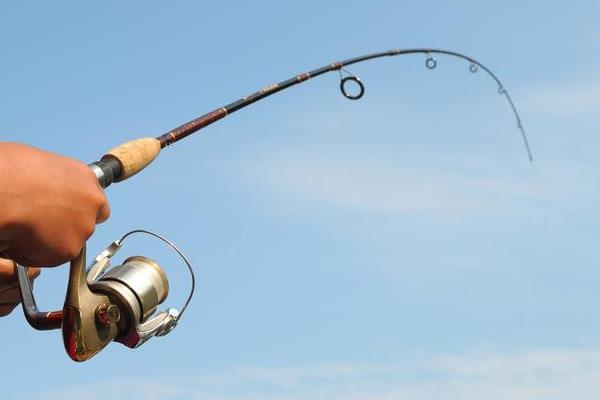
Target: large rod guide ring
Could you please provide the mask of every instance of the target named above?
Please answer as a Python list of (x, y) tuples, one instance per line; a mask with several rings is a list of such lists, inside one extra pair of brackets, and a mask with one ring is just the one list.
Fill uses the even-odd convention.
[[(364, 85), (361, 81), (357, 76), (348, 76), (341, 79), (340, 84), (340, 89), (343, 95), (348, 99), (353, 100), (357, 100), (361, 98), (365, 93), (365, 89)], [(356, 94), (350, 94), (346, 86), (349, 82), (358, 85), (359, 92)]]

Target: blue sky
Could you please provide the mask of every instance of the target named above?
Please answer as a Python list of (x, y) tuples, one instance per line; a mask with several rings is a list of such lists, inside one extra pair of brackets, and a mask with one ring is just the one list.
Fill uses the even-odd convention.
[[(384, 59), (351, 67), (366, 85), (365, 98), (353, 103), (339, 95), (337, 74), (326, 75), (251, 106), (169, 149), (144, 173), (107, 191), (114, 214), (87, 243), (90, 255), (131, 229), (153, 229), (176, 241), (196, 265), (199, 291), (177, 330), (134, 351), (115, 343), (86, 364), (75, 364), (65, 356), (59, 332), (33, 332), (18, 311), (1, 320), (4, 358), (2, 399), (247, 399), (534, 399), (597, 398), (600, 391), (600, 335), (597, 254), (600, 188), (597, 156), (600, 100), (600, 5), (593, 1), (553, 2), (368, 2), (253, 2), (204, 5), (197, 2), (110, 2), (94, 5), (71, 2), (0, 5), (0, 72), (1, 140), (22, 142), (92, 162), (116, 144), (139, 137), (159, 135), (179, 124), (270, 84), (326, 63), (374, 51), (421, 46), (446, 48), (471, 54), (498, 74), (514, 98), (529, 134), (537, 162), (528, 164), (510, 109), (486, 75), (470, 73), (462, 61), (439, 56), (437, 70), (426, 70), (423, 56)], [(170, 305), (181, 304), (188, 286), (185, 273), (174, 257), (143, 238), (134, 240), (124, 256), (143, 253), (164, 263), (171, 279)], [(45, 271), (35, 285), (39, 306), (60, 309), (66, 285), (66, 267)]]

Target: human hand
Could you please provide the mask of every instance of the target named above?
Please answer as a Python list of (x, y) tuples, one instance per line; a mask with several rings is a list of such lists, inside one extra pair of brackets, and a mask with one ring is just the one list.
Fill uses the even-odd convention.
[[(12, 312), (16, 306), (20, 303), (20, 295), (15, 265), (13, 261), (0, 258), (0, 317), (5, 316)], [(27, 270), (30, 280), (35, 279), (40, 273), (40, 268), (28, 268)]]
[(110, 211), (105, 195), (94, 174), (88, 166), (76, 160), (15, 143), (0, 143), (0, 244), (8, 245), (5, 255), (22, 265), (45, 266), (55, 266), (74, 259), (93, 232), (96, 224), (104, 221), (109, 217)]

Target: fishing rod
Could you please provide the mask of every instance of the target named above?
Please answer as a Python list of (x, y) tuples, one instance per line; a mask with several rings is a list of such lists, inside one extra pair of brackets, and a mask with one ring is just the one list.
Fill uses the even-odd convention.
[[(365, 94), (365, 87), (359, 77), (349, 72), (345, 67), (366, 61), (383, 57), (407, 55), (420, 53), (427, 55), (425, 62), (426, 67), (431, 70), (437, 68), (436, 54), (449, 56), (469, 61), (469, 72), (476, 73), (480, 69), (486, 72), (497, 84), (498, 93), (504, 96), (509, 104), (520, 132), (529, 161), (533, 162), (533, 157), (529, 142), (518, 111), (511, 97), (498, 77), (487, 67), (472, 57), (456, 52), (442, 49), (422, 48), (413, 48), (409, 49), (397, 49), (365, 55), (348, 59), (340, 62), (335, 62), (307, 72), (299, 74), (287, 80), (269, 85), (251, 94), (226, 105), (213, 110), (155, 138), (145, 138), (132, 141), (112, 149), (99, 161), (90, 164), (95, 173), (101, 185), (105, 188), (114, 182), (120, 182), (134, 175), (150, 164), (158, 155), (163, 148), (177, 142), (243, 108), (281, 91), (329, 72), (339, 71), (340, 77), (340, 90), (347, 99), (354, 100), (360, 99)], [(359, 91), (355, 94), (351, 94), (348, 88), (351, 84), (357, 85)]]
[[(139, 347), (153, 337), (166, 335), (174, 329), (194, 294), (195, 280), (191, 264), (175, 244), (155, 233), (138, 229), (125, 234), (122, 238), (111, 243), (93, 260), (86, 270), (86, 245), (70, 264), (68, 287), (63, 310), (44, 312), (38, 310), (26, 268), (22, 266), (16, 266), (23, 309), (26, 319), (33, 328), (40, 330), (62, 329), (63, 340), (67, 354), (75, 361), (85, 361), (92, 357), (113, 341), (119, 342), (130, 348)], [(340, 75), (340, 90), (345, 97), (351, 100), (358, 100), (365, 94), (365, 87), (359, 77), (349, 72), (345, 67), (376, 58), (422, 53), (427, 56), (425, 64), (428, 69), (434, 69), (438, 66), (434, 54), (446, 55), (469, 61), (469, 70), (474, 74), (481, 68), (498, 84), (498, 92), (506, 98), (517, 122), (529, 160), (533, 160), (527, 137), (518, 112), (509, 94), (494, 73), (475, 59), (457, 52), (438, 49), (416, 48), (394, 50), (366, 55), (327, 65), (269, 86), (190, 121), (156, 138), (142, 138), (125, 143), (110, 150), (100, 160), (90, 164), (101, 186), (106, 188), (114, 182), (124, 181), (139, 172), (154, 161), (162, 149), (198, 131), (235, 112), (269, 96), (323, 74), (337, 70)], [(129, 257), (117, 266), (111, 267), (111, 260), (122, 247), (125, 240), (133, 234), (147, 234), (161, 241), (177, 253), (189, 271), (191, 285), (188, 297), (180, 311), (173, 307), (157, 313), (157, 308), (167, 297), (169, 290), (168, 278), (161, 266), (152, 259), (142, 256)], [(358, 93), (350, 94), (349, 85), (356, 85)], [(0, 243), (0, 253), (7, 248)]]

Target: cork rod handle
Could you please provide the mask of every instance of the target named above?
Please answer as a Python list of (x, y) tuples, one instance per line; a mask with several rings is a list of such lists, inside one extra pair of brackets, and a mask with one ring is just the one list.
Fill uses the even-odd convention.
[(125, 180), (136, 174), (146, 167), (157, 157), (160, 152), (161, 148), (160, 142), (154, 138), (142, 138), (122, 144), (110, 150), (102, 157), (102, 161), (108, 158), (112, 158), (118, 160), (122, 168), (121, 175), (114, 178), (116, 182)]
[(159, 140), (154, 138), (141, 138), (120, 145), (110, 150), (103, 156), (101, 160), (90, 164), (90, 166), (96, 175), (101, 186), (105, 188), (114, 182), (119, 182), (127, 179), (136, 174), (146, 167), (157, 157), (161, 150), (161, 144)]

